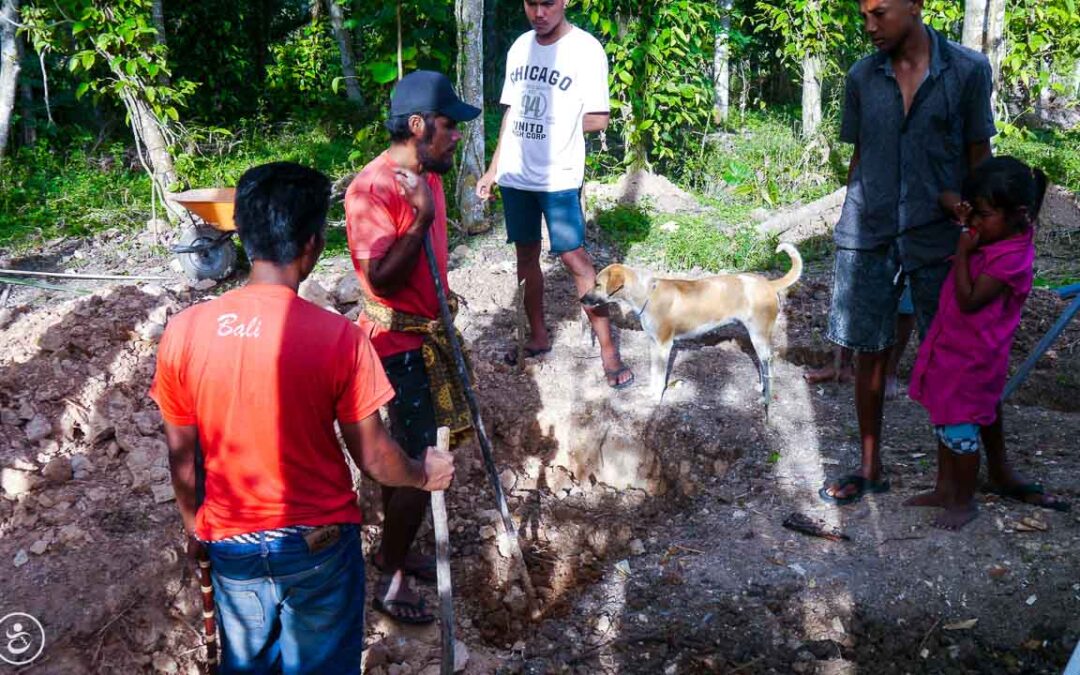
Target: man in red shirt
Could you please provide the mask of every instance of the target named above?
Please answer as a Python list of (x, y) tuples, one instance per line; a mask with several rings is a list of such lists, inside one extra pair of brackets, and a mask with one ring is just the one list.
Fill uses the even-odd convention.
[[(452, 167), (454, 152), (461, 137), (456, 124), (477, 118), (481, 110), (460, 101), (445, 75), (429, 71), (415, 71), (402, 79), (393, 91), (388, 122), (392, 146), (368, 164), (354, 179), (345, 196), (347, 231), (352, 260), (368, 302), (358, 321), (362, 331), (369, 336), (397, 396), (388, 406), (392, 433), (408, 454), (415, 457), (435, 441), (436, 426), (447, 425), (455, 432), (469, 428), (468, 410), (452, 404), (461, 387), (431, 343), (439, 329), (439, 304), (424, 248), (424, 238), (430, 235), (442, 286), (446, 290), (448, 253), (446, 207), (441, 176)], [(419, 595), (403, 580), (406, 573), (431, 582), (435, 579), (434, 559), (410, 550), (430, 500), (427, 492), (414, 489), (383, 487), (384, 524), (381, 547), (372, 560), (384, 573), (372, 607), (401, 622), (429, 623), (435, 620)]]
[[(381, 483), (425, 490), (445, 489), (453, 475), (452, 456), (432, 448), (421, 458), (409, 459), (383, 428), (377, 409), (394, 395), (366, 336), (350, 322), (297, 297), (297, 287), (311, 271), (323, 248), (330, 182), (320, 173), (292, 163), (258, 166), (244, 173), (237, 186), (235, 214), (239, 236), (253, 266), (246, 286), (184, 311), (171, 320), (161, 340), (151, 395), (162, 411), (170, 453), (169, 460), (178, 507), (193, 550), (204, 545), (209, 554), (222, 635), (222, 672), (358, 672), (363, 644), (364, 569), (358, 530), (361, 517), (349, 470), (334, 432), (337, 421), (350, 456), (363, 471)], [(205, 498), (197, 504), (196, 458), (202, 456)]]

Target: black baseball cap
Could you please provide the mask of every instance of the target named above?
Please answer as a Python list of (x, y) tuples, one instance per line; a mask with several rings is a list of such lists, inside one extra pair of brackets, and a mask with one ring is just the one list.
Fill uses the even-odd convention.
[(390, 116), (409, 115), (416, 113), (434, 112), (443, 115), (457, 122), (471, 121), (480, 115), (481, 110), (464, 102), (457, 96), (449, 79), (443, 74), (433, 71), (418, 70), (410, 73), (401, 79), (393, 90), (390, 107)]

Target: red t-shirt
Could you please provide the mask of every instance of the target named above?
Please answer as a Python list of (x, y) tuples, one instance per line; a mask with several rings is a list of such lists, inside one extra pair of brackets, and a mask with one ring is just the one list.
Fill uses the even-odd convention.
[(156, 374), (150, 393), (168, 423), (179, 426), (197, 425), (205, 470), (205, 499), (196, 516), (196, 534), (200, 539), (214, 541), (240, 534), (290, 526), (361, 522), (361, 515), (353, 489), (351, 475), (335, 433), (334, 422), (355, 423), (377, 412), (378, 408), (393, 397), (393, 391), (368, 340), (351, 322), (299, 298), (291, 288), (278, 285), (249, 285), (209, 302), (186, 309), (169, 322), (158, 349)]
[[(396, 310), (433, 319), (439, 318), (439, 303), (425, 253), (421, 248), (408, 282), (390, 297), (380, 297), (373, 290), (357, 261), (379, 259), (385, 255), (397, 238), (404, 234), (415, 218), (414, 210), (399, 194), (394, 172), (396, 165), (385, 152), (368, 164), (352, 181), (345, 196), (345, 205), (348, 241), (353, 264), (368, 302), (377, 302)], [(433, 172), (421, 177), (426, 179), (434, 197), (435, 215), (429, 230), (443, 287), (447, 290), (448, 243), (445, 199), (441, 177)], [(376, 325), (363, 313), (357, 321), (381, 358), (421, 348), (422, 339), (419, 335), (387, 331)]]

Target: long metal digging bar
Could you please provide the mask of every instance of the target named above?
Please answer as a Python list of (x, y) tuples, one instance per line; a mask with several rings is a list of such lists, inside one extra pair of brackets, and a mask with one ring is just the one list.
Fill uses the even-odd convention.
[(448, 303), (448, 297), (440, 278), (429, 231), (425, 237), (424, 247), (429, 269), (433, 278), (440, 306), (441, 319), (446, 329), (457, 369), (465, 394), (481, 449), (489, 481), (495, 493), (506, 537), (513, 557), (519, 570), (520, 579), (531, 606), (535, 597), (531, 580), (521, 550), (515, 527), (510, 515), (498, 472), (494, 462), (491, 444), (485, 429), (461, 346), (458, 341)]

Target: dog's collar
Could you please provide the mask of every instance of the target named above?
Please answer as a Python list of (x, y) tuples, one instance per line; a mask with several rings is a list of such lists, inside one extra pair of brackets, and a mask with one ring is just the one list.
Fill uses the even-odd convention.
[(656, 282), (654, 280), (650, 285), (648, 291), (646, 295), (646, 299), (641, 308), (637, 313), (638, 319), (640, 321), (646, 309), (648, 304), (651, 299), (651, 295), (654, 290), (656, 286)]

